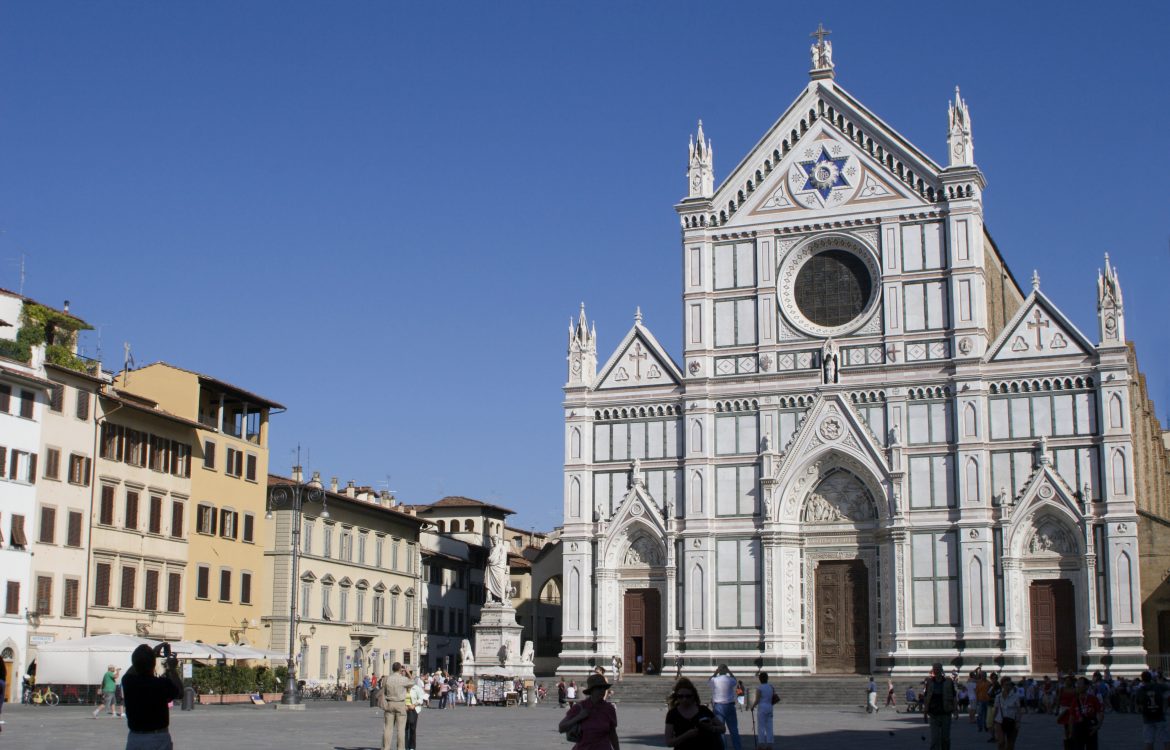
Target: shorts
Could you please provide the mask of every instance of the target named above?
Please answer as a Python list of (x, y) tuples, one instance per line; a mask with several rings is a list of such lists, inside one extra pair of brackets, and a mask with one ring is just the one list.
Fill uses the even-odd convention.
[(1143, 742), (1147, 744), (1152, 744), (1158, 746), (1170, 741), (1170, 730), (1166, 721), (1143, 723)]

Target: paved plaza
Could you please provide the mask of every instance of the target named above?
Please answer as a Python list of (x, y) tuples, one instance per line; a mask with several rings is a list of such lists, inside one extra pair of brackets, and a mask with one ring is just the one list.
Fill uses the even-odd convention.
[[(381, 717), (377, 710), (351, 704), (310, 703), (304, 712), (279, 712), (270, 707), (203, 707), (192, 713), (172, 712), (172, 732), (177, 748), (266, 748), (328, 750), (376, 750), (380, 747)], [(555, 730), (562, 713), (554, 704), (533, 708), (482, 708), (424, 711), (420, 718), (419, 750), (455, 750), (459, 748), (502, 748), (508, 750), (529, 750), (570, 747)], [(787, 706), (777, 714), (777, 747), (807, 750), (853, 748), (928, 748), (928, 732), (920, 716), (882, 712), (872, 717), (859, 707)], [(122, 750), (126, 736), (124, 721), (103, 718), (95, 721), (86, 707), (35, 707), (7, 705), (2, 716), (7, 722), (0, 734), (0, 747), (24, 750), (56, 750), (79, 747), (89, 750)], [(664, 709), (650, 705), (618, 705), (619, 731), (623, 749), (663, 747)], [(1109, 715), (1106, 720), (1101, 743), (1102, 748), (1140, 748), (1140, 719), (1134, 715)], [(1060, 747), (1058, 728), (1051, 716), (1026, 715), (1017, 747), (1023, 749)], [(963, 717), (953, 728), (954, 750), (975, 750), (992, 746)], [(739, 714), (745, 750), (752, 750), (750, 713)]]

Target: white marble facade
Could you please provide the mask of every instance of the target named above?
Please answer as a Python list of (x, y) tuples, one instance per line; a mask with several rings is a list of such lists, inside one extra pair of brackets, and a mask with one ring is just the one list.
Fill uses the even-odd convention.
[[(1108, 258), (1098, 280), (1096, 343), (1074, 327), (1041, 290), (1038, 277), (1021, 287), (983, 227), (984, 175), (975, 164), (969, 110), (957, 90), (950, 104), (945, 167), (908, 143), (837, 84), (831, 58), (814, 47), (810, 83), (735, 170), (716, 184), (711, 145), (701, 127), (689, 150), (688, 195), (680, 204), (684, 352), (676, 362), (643, 324), (641, 315), (599, 370), (596, 337), (583, 309), (570, 326), (565, 408), (564, 601), (562, 672), (574, 673), (622, 654), (630, 670), (631, 632), (640, 627), (638, 648), (657, 664), (701, 675), (719, 662), (782, 673), (919, 671), (930, 663), (1001, 665), (1020, 674), (1075, 667), (1134, 671), (1143, 661), (1126, 343), (1120, 284)], [(641, 626), (628, 624), (630, 591), (658, 607)]]

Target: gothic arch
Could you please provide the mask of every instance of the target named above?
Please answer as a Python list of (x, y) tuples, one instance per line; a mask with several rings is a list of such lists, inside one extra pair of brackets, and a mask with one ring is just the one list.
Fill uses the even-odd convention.
[(1015, 525), (1009, 544), (1013, 557), (1033, 558), (1039, 556), (1072, 557), (1081, 556), (1084, 552), (1084, 543), (1079, 521), (1071, 517), (1068, 511), (1062, 506), (1047, 503), (1020, 519)]
[(1131, 626), (1134, 622), (1134, 606), (1132, 592), (1132, 560), (1128, 552), (1122, 551), (1116, 557), (1115, 566), (1117, 614), (1118, 624)]
[(964, 477), (965, 495), (963, 499), (966, 504), (973, 504), (981, 501), (979, 463), (975, 457), (969, 457), (965, 464)]
[(689, 491), (690, 499), (690, 512), (695, 513), (703, 513), (703, 479), (702, 474), (698, 471), (692, 472)]
[(574, 427), (571, 432), (570, 441), (570, 458), (575, 459), (581, 458), (581, 432), (579, 428)]
[(611, 568), (638, 567), (660, 567), (666, 564), (666, 550), (660, 532), (641, 520), (630, 523), (615, 533), (610, 534), (601, 556), (605, 566)]
[(692, 420), (690, 434), (690, 453), (702, 453), (703, 449), (703, 429), (701, 420), (696, 419)]
[(581, 483), (577, 477), (573, 477), (570, 482), (570, 516), (574, 518), (581, 518)]
[(1114, 393), (1110, 398), (1109, 405), (1109, 409), (1110, 427), (1119, 429), (1124, 427), (1124, 413), (1121, 398), (1119, 394)]
[(978, 437), (978, 417), (975, 405), (969, 402), (964, 409), (964, 435), (968, 437)]
[(854, 456), (835, 449), (831, 449), (811, 457), (797, 470), (791, 474), (780, 492), (772, 520), (794, 522), (802, 518), (811, 494), (834, 473), (843, 472), (854, 480), (868, 495), (872, 514), (862, 522), (879, 522), (888, 519), (891, 515), (889, 503), (882, 481), (873, 467)]
[(1113, 493), (1119, 495), (1125, 495), (1128, 491), (1128, 480), (1126, 470), (1126, 458), (1124, 452), (1119, 449), (1115, 449), (1112, 455), (1111, 462), (1112, 484)]
[(968, 567), (968, 583), (967, 587), (968, 599), (968, 614), (971, 626), (980, 627), (985, 626), (986, 616), (986, 604), (984, 566), (980, 556), (976, 555), (971, 558)]
[(832, 468), (820, 476), (817, 482), (805, 496), (799, 516), (800, 520), (806, 523), (829, 522), (849, 522), (862, 523), (877, 520), (876, 503), (872, 493), (862, 480), (849, 470), (841, 468)]
[(694, 630), (702, 630), (705, 625), (705, 613), (708, 607), (705, 597), (705, 582), (703, 566), (697, 562), (691, 568), (690, 575), (686, 583), (687, 595), (687, 609), (689, 620), (688, 627)]

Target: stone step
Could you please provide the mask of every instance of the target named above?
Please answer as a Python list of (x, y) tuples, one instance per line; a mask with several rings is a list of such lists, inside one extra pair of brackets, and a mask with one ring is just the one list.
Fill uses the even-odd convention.
[[(866, 702), (866, 676), (822, 676), (773, 677), (770, 682), (777, 690), (781, 704), (796, 705), (850, 705), (863, 706)], [(673, 676), (625, 676), (613, 686), (613, 700), (618, 703), (664, 704), (674, 684)], [(710, 703), (710, 689), (705, 676), (701, 678), (691, 678), (698, 689), (701, 702)], [(905, 691), (911, 683), (904, 680), (895, 680), (895, 695), (897, 706), (903, 708)], [(878, 704), (884, 705), (886, 697), (886, 680), (878, 680)], [(587, 676), (571, 676), (577, 685), (579, 697)], [(550, 697), (555, 700), (556, 679), (548, 678)], [(744, 681), (749, 690), (759, 682), (753, 676)]]

